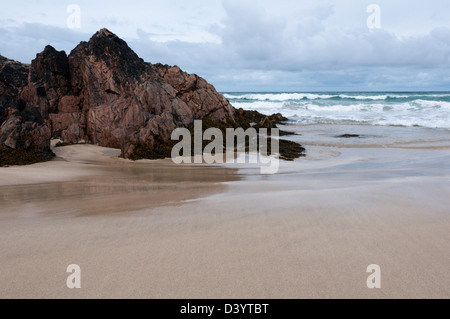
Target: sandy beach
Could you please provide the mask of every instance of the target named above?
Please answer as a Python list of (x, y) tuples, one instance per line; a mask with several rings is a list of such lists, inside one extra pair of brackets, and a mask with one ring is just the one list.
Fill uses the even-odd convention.
[[(310, 125), (289, 128), (303, 134), (291, 137), (306, 147), (308, 156), (291, 162), (282, 162), (279, 173), (274, 175), (259, 175), (259, 168), (246, 165), (175, 165), (169, 160), (133, 162), (117, 158), (117, 151), (89, 145), (77, 145), (54, 149), (58, 157), (54, 161), (23, 167), (0, 167), (0, 298), (449, 298), (450, 205), (450, 131), (418, 128)], [(81, 268), (81, 289), (68, 289), (66, 267), (77, 263)], [(366, 267), (377, 263), (381, 269), (381, 289), (368, 289)], [(335, 138), (342, 133), (356, 133), (364, 135), (356, 139)]]

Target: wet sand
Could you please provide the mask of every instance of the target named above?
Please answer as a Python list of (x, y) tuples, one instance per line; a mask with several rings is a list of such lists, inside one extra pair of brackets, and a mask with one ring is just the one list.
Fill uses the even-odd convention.
[[(168, 161), (146, 161), (134, 163), (114, 158), (112, 151), (86, 145), (72, 146), (57, 151), (64, 160), (30, 166), (23, 170), (13, 167), (0, 169), (1, 212), (0, 217), (0, 297), (7, 298), (303, 298), (449, 298), (450, 205), (450, 135), (444, 131), (401, 128), (343, 127), (314, 126), (297, 128), (303, 135), (291, 137), (307, 146), (308, 156), (293, 162), (283, 162), (277, 175), (259, 175), (259, 168), (247, 165), (177, 166)], [(81, 266), (81, 289), (68, 289), (66, 268), (70, 263)], [(368, 289), (366, 267), (377, 263), (381, 268), (381, 289)], [(339, 131), (366, 135), (360, 139), (338, 139)], [(62, 169), (57, 174), (54, 164)], [(29, 172), (35, 177), (27, 181)]]

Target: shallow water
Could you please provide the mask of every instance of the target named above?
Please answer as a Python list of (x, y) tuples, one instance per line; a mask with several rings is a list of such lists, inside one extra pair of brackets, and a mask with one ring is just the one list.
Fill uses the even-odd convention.
[[(317, 146), (344, 147), (344, 148), (357, 147), (365, 148), (370, 147), (396, 148), (445, 149), (450, 150), (450, 130), (434, 128), (391, 126), (365, 125), (338, 125), (316, 124), (306, 125), (291, 124), (282, 127), (285, 129), (301, 135), (290, 136), (289, 139), (297, 141), (304, 145)], [(341, 137), (346, 134), (353, 135), (358, 135), (358, 137)]]

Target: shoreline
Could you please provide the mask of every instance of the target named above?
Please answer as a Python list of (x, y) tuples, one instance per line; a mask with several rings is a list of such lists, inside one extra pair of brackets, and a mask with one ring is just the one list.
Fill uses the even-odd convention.
[[(302, 135), (289, 137), (307, 147), (307, 157), (290, 162), (282, 161), (279, 174), (261, 176), (256, 168), (245, 165), (178, 166), (164, 165), (163, 161), (129, 163), (119, 159), (103, 164), (91, 160), (87, 154), (72, 154), (72, 161), (68, 165), (76, 168), (89, 166), (89, 173), (96, 172), (88, 188), (82, 178), (75, 183), (56, 182), (53, 192), (66, 184), (69, 191), (64, 195), (48, 195), (22, 203), (34, 186), (10, 188), (17, 200), (2, 210), (0, 227), (2, 260), (0, 264), (0, 297), (7, 298), (348, 298), (446, 298), (450, 297), (448, 264), (450, 218), (448, 214), (450, 166), (449, 139), (432, 135), (415, 149), (397, 147), (414, 145), (419, 139), (400, 128), (382, 130), (371, 139), (339, 139), (335, 137), (342, 129), (348, 133), (356, 132), (372, 137), (371, 128), (322, 126), (302, 128)], [(68, 289), (65, 285), (67, 264), (78, 263), (82, 270), (82, 289)], [(371, 264), (380, 264), (382, 275), (382, 289), (367, 289), (366, 284), (366, 267)], [(161, 205), (148, 206), (148, 192), (157, 191)], [(95, 215), (72, 212), (73, 207), (86, 211), (93, 207), (99, 210)], [(94, 195), (81, 198), (70, 193), (78, 188)], [(169, 205), (170, 197), (174, 192), (186, 199)], [(99, 176), (109, 177), (103, 185), (94, 179)], [(426, 149), (427, 143), (433, 146), (437, 140), (441, 145), (435, 149)], [(186, 188), (197, 189), (188, 194), (176, 193)], [(129, 214), (126, 207), (131, 204), (136, 210)], [(424, 140), (423, 130), (413, 130)]]

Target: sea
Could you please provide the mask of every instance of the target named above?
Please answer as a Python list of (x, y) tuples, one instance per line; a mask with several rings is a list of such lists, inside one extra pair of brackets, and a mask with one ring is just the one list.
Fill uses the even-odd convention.
[(349, 125), (353, 124), (362, 125), (393, 126), (439, 128), (450, 130), (450, 92), (341, 92), (255, 93), (250, 92), (246, 93), (225, 93), (224, 95), (234, 107), (250, 110), (256, 110), (264, 114), (280, 113), (289, 119), (292, 124), (330, 124)]

